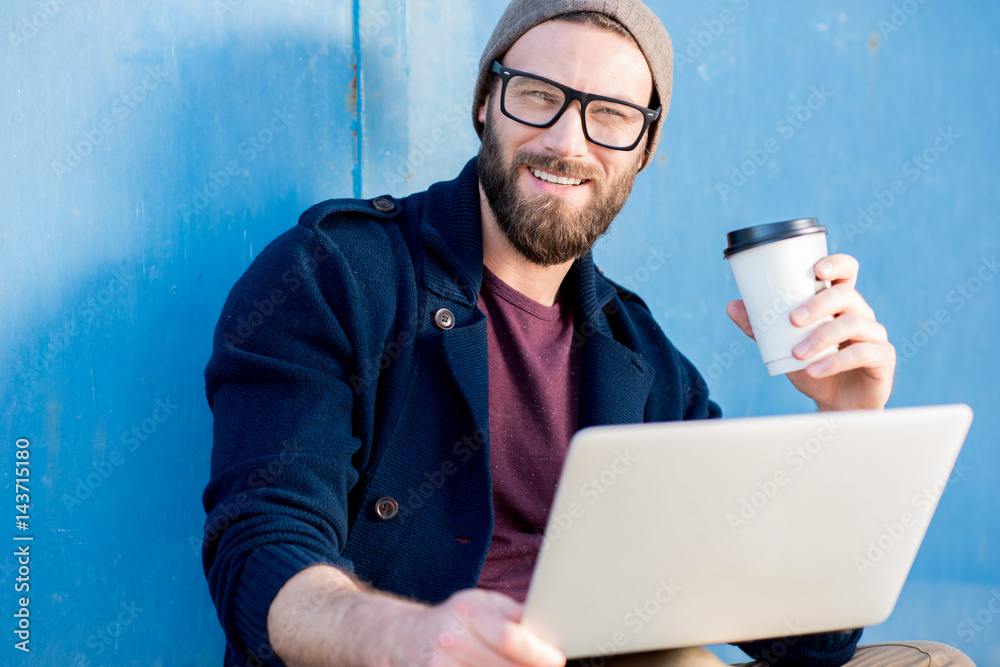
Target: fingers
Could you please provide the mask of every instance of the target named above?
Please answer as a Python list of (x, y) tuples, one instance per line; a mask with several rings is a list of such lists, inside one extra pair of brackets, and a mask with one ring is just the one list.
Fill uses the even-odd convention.
[(489, 667), (495, 666), (524, 665), (543, 667), (558, 667), (565, 664), (565, 658), (562, 653), (519, 623), (524, 606), (506, 596), (485, 591), (469, 591), (456, 594), (446, 605), (454, 617), (458, 619), (467, 636), (453, 646), (442, 646), (461, 664)]
[[(518, 623), (510, 612), (498, 606), (496, 616), (484, 618), (483, 622), (475, 624), (471, 629), (485, 644), (502, 656), (519, 665), (546, 666), (558, 667), (565, 664), (565, 658), (559, 650), (540, 639), (537, 635)], [(515, 617), (520, 618), (520, 604)]]
[(801, 306), (793, 310), (790, 316), (792, 323), (797, 326), (806, 326), (826, 317), (837, 317), (849, 313), (856, 313), (872, 321), (876, 320), (874, 312), (860, 294), (851, 286), (847, 283), (840, 283), (818, 293)]
[[(815, 265), (814, 270), (818, 279), (831, 282), (831, 288), (821, 291), (791, 314), (791, 322), (798, 326), (804, 326), (828, 316), (836, 316), (851, 311), (861, 312), (874, 320), (876, 315), (855, 289), (860, 264), (854, 257), (844, 254), (835, 254), (824, 258)], [(748, 337), (754, 338), (748, 315), (744, 304), (740, 299), (728, 303), (727, 313)]]
[(727, 306), (727, 313), (734, 323), (736, 323), (745, 334), (752, 339), (754, 339), (753, 333), (748, 315), (743, 300), (733, 300)]
[(838, 317), (832, 321), (820, 327), (805, 339), (793, 347), (792, 354), (798, 359), (806, 360), (818, 353), (832, 346), (840, 347), (845, 343), (855, 344), (864, 342), (881, 344), (888, 342), (887, 332), (884, 326), (873, 319), (853, 313)]
[(481, 589), (468, 589), (455, 594), (452, 599), (472, 607), (479, 611), (488, 613), (517, 622), (521, 620), (523, 605), (507, 595)]
[[(830, 282), (831, 287), (819, 292), (788, 315), (793, 326), (804, 327), (831, 317), (792, 349), (794, 358), (809, 360), (817, 354), (832, 347), (839, 348), (836, 353), (809, 366), (805, 371), (813, 378), (827, 378), (852, 370), (863, 369), (867, 376), (882, 385), (884, 380), (891, 382), (895, 366), (895, 348), (889, 343), (886, 328), (877, 321), (874, 311), (856, 289), (859, 265), (855, 258), (842, 253), (826, 257), (815, 264), (814, 270), (817, 278)], [(744, 303), (738, 300), (728, 303), (727, 313), (747, 336), (754, 338)]]
[(820, 361), (810, 365), (806, 370), (809, 376), (817, 379), (831, 377), (849, 371), (857, 369), (864, 369), (869, 375), (878, 380), (892, 380), (896, 359), (895, 348), (887, 342), (885, 343), (855, 343)]
[(844, 254), (835, 254), (824, 258), (815, 265), (814, 270), (818, 279), (829, 281), (834, 285), (845, 284), (852, 289), (856, 286), (859, 269), (859, 263), (854, 257)]
[(544, 642), (528, 629), (510, 620), (496, 625), (488, 624), (474, 628), (484, 642), (502, 656), (517, 665), (528, 665), (540, 667), (560, 667), (565, 665), (566, 659), (558, 649)]
[[(801, 306), (793, 310), (790, 315), (791, 322), (798, 327), (806, 326), (829, 316), (836, 317), (848, 311), (858, 311), (871, 319), (875, 319), (874, 313), (858, 292), (845, 286), (832, 287), (821, 291)], [(755, 338), (743, 300), (735, 300), (728, 303), (726, 311), (733, 322), (750, 338)]]

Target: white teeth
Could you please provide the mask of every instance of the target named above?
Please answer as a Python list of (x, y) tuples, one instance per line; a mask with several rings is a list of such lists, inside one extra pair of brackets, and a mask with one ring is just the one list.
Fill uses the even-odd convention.
[(544, 181), (557, 184), (574, 186), (583, 184), (583, 180), (574, 178), (564, 177), (559, 177), (537, 169), (535, 168), (531, 168), (531, 173), (537, 178)]

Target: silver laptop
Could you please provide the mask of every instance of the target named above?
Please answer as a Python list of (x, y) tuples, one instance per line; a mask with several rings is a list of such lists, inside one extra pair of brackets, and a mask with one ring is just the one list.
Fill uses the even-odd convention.
[(865, 627), (883, 622), (892, 611), (971, 424), (973, 411), (963, 404), (888, 410), (586, 428), (572, 439), (521, 621), (571, 658), (710, 644)]

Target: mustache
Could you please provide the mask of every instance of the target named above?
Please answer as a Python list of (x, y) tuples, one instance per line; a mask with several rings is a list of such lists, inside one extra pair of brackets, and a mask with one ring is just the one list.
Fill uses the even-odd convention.
[(533, 152), (526, 149), (520, 149), (514, 154), (513, 165), (515, 169), (524, 166), (531, 166), (547, 172), (559, 174), (574, 178), (602, 182), (603, 173), (595, 166), (588, 163), (560, 158)]

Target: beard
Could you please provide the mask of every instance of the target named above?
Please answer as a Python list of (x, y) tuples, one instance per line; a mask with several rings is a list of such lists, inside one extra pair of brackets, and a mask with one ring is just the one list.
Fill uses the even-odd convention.
[[(517, 150), (511, 163), (505, 164), (501, 152), (502, 146), (490, 107), (477, 162), (479, 179), (499, 228), (514, 248), (532, 263), (545, 267), (561, 264), (584, 255), (608, 229), (627, 201), (638, 172), (643, 151), (638, 151), (638, 160), (608, 182), (600, 170), (591, 164), (539, 154), (523, 149)], [(517, 190), (517, 180), (526, 164), (547, 172), (587, 180), (593, 189), (593, 200), (580, 211), (559, 197), (543, 194), (528, 196)]]

